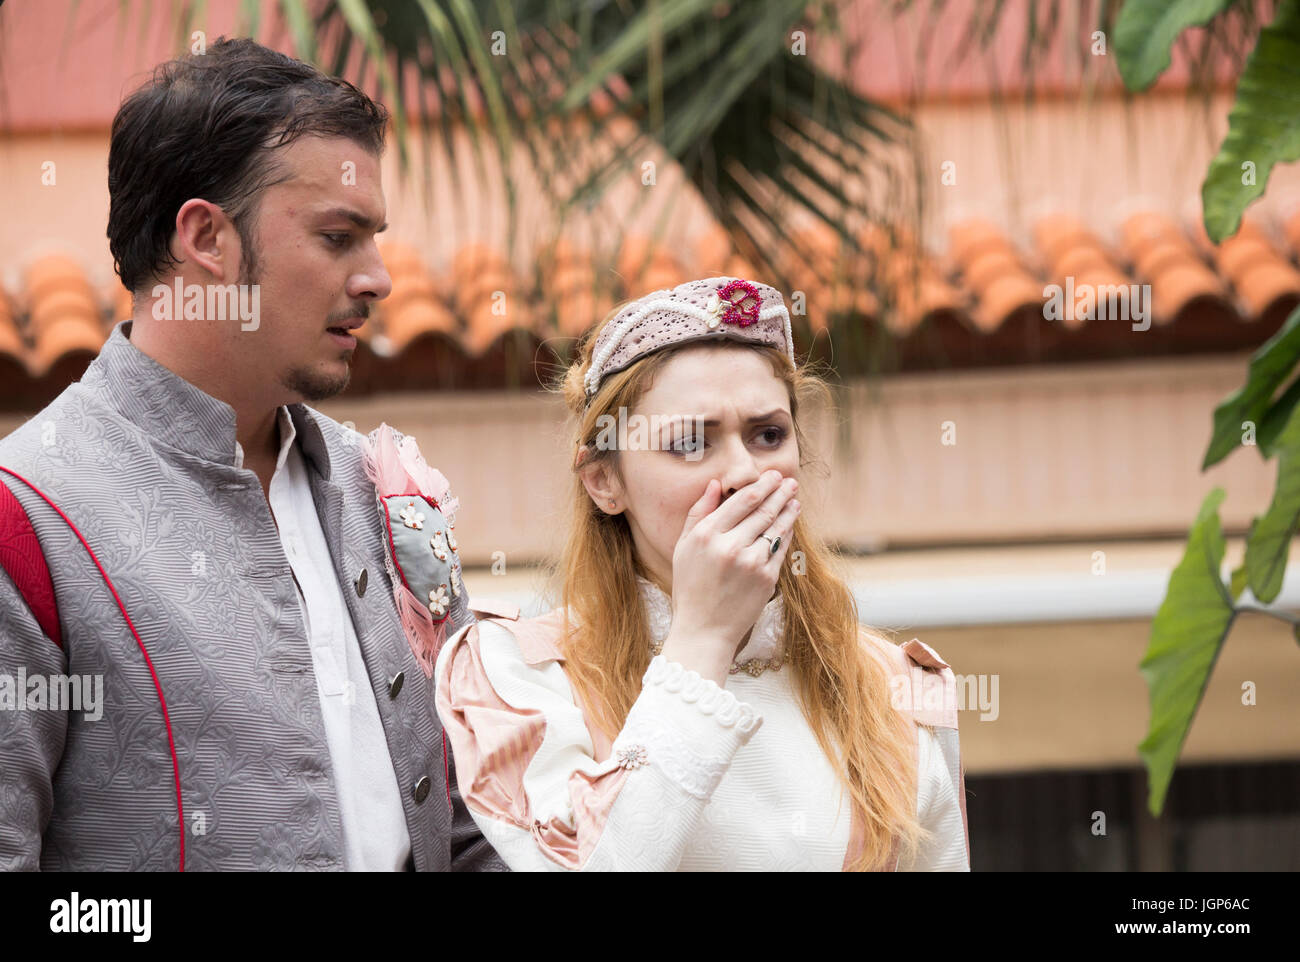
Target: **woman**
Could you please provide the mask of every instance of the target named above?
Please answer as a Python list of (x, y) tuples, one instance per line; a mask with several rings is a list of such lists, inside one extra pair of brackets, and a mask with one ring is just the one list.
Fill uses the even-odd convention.
[[(627, 304), (589, 336), (562, 386), (577, 421), (573, 522), (561, 564), (563, 606), (537, 619), (486, 619), (448, 639), (436, 664), (437, 706), (451, 744), (463, 799), (488, 840), (513, 870), (708, 870), (969, 869), (962, 780), (956, 745), (955, 678), (933, 652), (914, 641), (904, 650), (860, 628), (851, 592), (831, 571), (829, 552), (799, 519), (798, 476), (807, 452), (796, 417), (802, 402), (824, 386), (795, 366), (788, 313), (774, 288), (724, 276), (692, 282)], [(908, 697), (925, 689), (925, 711)]]

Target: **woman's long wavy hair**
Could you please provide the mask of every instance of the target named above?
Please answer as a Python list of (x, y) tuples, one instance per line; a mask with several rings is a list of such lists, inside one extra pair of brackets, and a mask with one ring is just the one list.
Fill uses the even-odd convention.
[[(784, 641), (801, 708), (826, 757), (832, 759), (865, 831), (860, 855), (849, 869), (874, 870), (885, 866), (896, 838), (899, 858), (911, 858), (927, 834), (915, 817), (917, 774), (914, 758), (915, 727), (891, 705), (889, 675), (884, 664), (866, 650), (872, 638), (886, 645), (894, 642), (860, 627), (854, 598), (835, 568), (835, 556), (800, 518), (795, 524), (787, 561), (801, 551), (802, 573), (794, 574), (790, 562), (784, 565), (777, 580), (785, 611)], [(583, 384), (601, 324), (583, 340), (577, 356), (558, 386), (576, 422), (575, 469), (567, 540), (556, 571), (562, 603), (569, 615), (564, 643), (566, 673), (589, 716), (613, 739), (624, 725), (652, 656), (648, 621), (634, 573), (658, 583), (637, 558), (629, 525), (623, 514), (607, 515), (589, 497), (579, 477), (577, 452), (585, 445), (588, 459), (611, 458), (617, 476), (617, 451), (596, 449), (602, 414), (616, 418), (620, 406), (630, 413), (677, 349), (668, 346), (603, 379), (597, 394), (588, 405)], [(738, 349), (757, 350), (770, 361), (774, 375), (787, 385), (802, 467), (811, 460), (798, 420), (799, 403), (830, 398), (825, 382), (793, 364), (780, 349), (727, 341)]]

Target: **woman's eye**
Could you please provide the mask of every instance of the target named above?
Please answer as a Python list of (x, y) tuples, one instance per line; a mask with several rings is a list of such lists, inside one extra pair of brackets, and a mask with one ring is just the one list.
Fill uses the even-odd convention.
[(349, 236), (347, 233), (326, 233), (324, 235), (332, 246), (340, 248), (345, 244)]
[(777, 446), (785, 439), (786, 433), (784, 429), (776, 426), (770, 426), (762, 430), (759, 435), (769, 446)]
[(686, 454), (695, 453), (703, 449), (704, 445), (704, 441), (702, 436), (697, 434), (691, 434), (674, 439), (670, 445), (669, 450), (677, 454)]

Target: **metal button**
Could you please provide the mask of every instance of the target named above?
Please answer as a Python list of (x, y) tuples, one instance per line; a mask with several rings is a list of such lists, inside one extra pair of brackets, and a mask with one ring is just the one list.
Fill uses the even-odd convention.
[(389, 689), (390, 699), (395, 699), (402, 689), (404, 682), (404, 671), (399, 670), (396, 674), (390, 681), (390, 685)]
[(367, 588), (368, 580), (368, 574), (367, 569), (362, 568), (355, 582), (355, 586), (358, 596), (364, 596)]
[(414, 787), (413, 796), (416, 803), (422, 803), (429, 794), (431, 786), (430, 780), (427, 776), (423, 776), (417, 782)]

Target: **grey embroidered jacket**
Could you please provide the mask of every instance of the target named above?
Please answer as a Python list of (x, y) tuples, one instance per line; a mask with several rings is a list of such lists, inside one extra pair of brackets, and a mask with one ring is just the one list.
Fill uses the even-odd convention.
[[(0, 678), (16, 696), (0, 713), (0, 869), (171, 870), (184, 869), (342, 869), (341, 821), (312, 662), (291, 570), (256, 474), (235, 466), (234, 410), (158, 364), (129, 343), (130, 320), (119, 324), (83, 377), (0, 444), (0, 462), (37, 486), (73, 521), (97, 556), (140, 635), (138, 644), (89, 554), (66, 523), (22, 482), (0, 473), (29, 514), (50, 567), (63, 636), (61, 649), (45, 636), (9, 577), (0, 569)], [(359, 436), (304, 404), (289, 406), (311, 478), (313, 496), (374, 691), (404, 805), (415, 870), (504, 870), (461, 802), (435, 710), (432, 686), (412, 655), (395, 608), (373, 488), (363, 471)], [(93, 712), (35, 700), (30, 692), (65, 676), (102, 682), (102, 704)], [(452, 604), (449, 634), (473, 619), (464, 592)]]

